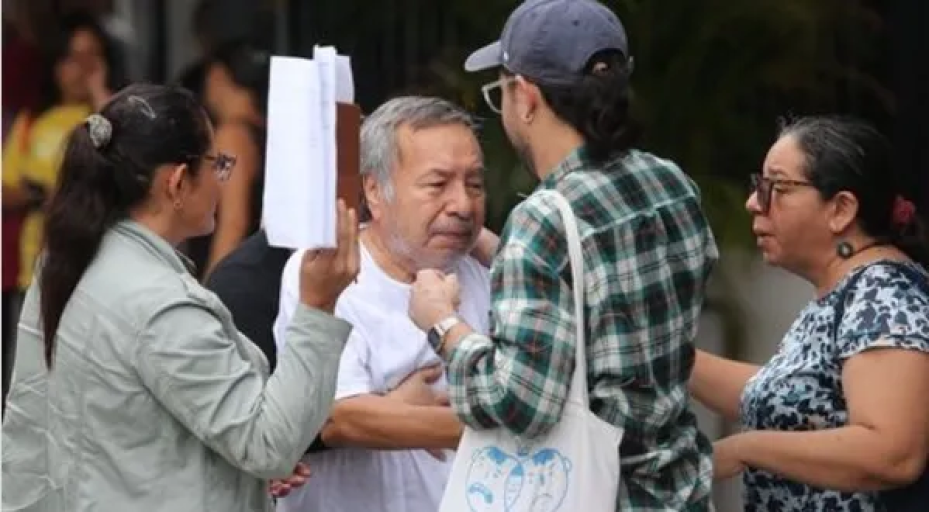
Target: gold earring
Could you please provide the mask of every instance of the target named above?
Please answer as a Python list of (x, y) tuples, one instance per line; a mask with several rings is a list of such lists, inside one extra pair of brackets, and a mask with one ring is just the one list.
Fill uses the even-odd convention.
[(176, 200), (173, 205), (175, 210), (179, 210), (182, 209), (183, 205), (181, 201), (180, 200)]

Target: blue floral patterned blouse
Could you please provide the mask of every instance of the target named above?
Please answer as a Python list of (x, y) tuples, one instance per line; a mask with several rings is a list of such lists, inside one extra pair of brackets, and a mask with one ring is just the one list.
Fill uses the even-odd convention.
[[(880, 346), (893, 346), (929, 353), (929, 275), (918, 265), (887, 262), (879, 262), (855, 269), (833, 291), (807, 305), (784, 337), (774, 357), (747, 383), (741, 399), (741, 423), (748, 430), (802, 431), (839, 427), (847, 424), (849, 418), (841, 381), (842, 364), (845, 360), (863, 351)], [(750, 469), (743, 475), (745, 510), (750, 512), (835, 511), (879, 512), (887, 510), (876, 492), (848, 493), (824, 490), (793, 482), (764, 471)]]

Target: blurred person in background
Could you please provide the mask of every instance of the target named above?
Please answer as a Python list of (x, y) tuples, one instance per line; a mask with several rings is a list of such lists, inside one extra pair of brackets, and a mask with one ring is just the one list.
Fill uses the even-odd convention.
[(205, 287), (214, 292), (229, 310), (237, 327), (263, 351), (272, 370), (276, 366), (277, 352), (273, 335), (273, 328), (280, 304), (281, 277), (286, 263), (293, 251), (289, 249), (270, 246), (265, 230), (260, 230), (245, 240), (238, 247), (217, 263), (204, 282)]
[(33, 108), (37, 105), (43, 76), (43, 57), (38, 31), (42, 24), (51, 19), (53, 11), (49, 0), (15, 0), (3, 3), (2, 85), (3, 89), (2, 100), (3, 110), (2, 133), (5, 140), (17, 114), (26, 109)]
[[(51, 43), (51, 57), (44, 70), (38, 97), (34, 105), (20, 110), (4, 143), (2, 159), (3, 210), (5, 216), (23, 216), (15, 260), (17, 274), (15, 285), (4, 293), (9, 302), (4, 308), (12, 308), (5, 320), (15, 325), (18, 316), (16, 312), (21, 294), (31, 283), (34, 263), (41, 243), (43, 217), (42, 208), (54, 185), (58, 172), (58, 164), (64, 143), (71, 130), (107, 99), (114, 81), (108, 73), (112, 57), (106, 36), (93, 17), (81, 12), (76, 12), (64, 17)], [(12, 344), (5, 343), (5, 355), (11, 355)], [(15, 234), (14, 230), (4, 236)]]
[(716, 442), (714, 451), (716, 479), (743, 476), (745, 511), (809, 511), (910, 512), (925, 511), (929, 502), (929, 307), (929, 249), (924, 208), (918, 208), (897, 176), (891, 143), (874, 128), (856, 119), (810, 116), (786, 124), (765, 158), (761, 174), (752, 176), (754, 190), (746, 205), (754, 220), (752, 228), (765, 261), (801, 277), (815, 286), (815, 298), (802, 310), (770, 360), (762, 366), (732, 361), (699, 350), (690, 385), (695, 398), (730, 421), (740, 422), (743, 431)]
[(193, 92), (200, 100), (204, 102), (205, 85), (210, 56), (216, 48), (219, 37), (216, 19), (219, 2), (215, 0), (200, 0), (194, 10), (191, 20), (191, 34), (195, 40), (197, 53), (195, 61), (186, 66), (179, 74), (177, 80), (178, 84)]
[[(41, 87), (43, 55), (39, 45), (38, 31), (41, 21), (49, 19), (51, 8), (50, 2), (41, 0), (17, 0), (3, 3), (2, 86), (2, 137), (5, 145), (16, 117), (24, 111), (29, 111), (37, 106)], [(19, 270), (20, 235), (22, 226), (29, 209), (8, 199), (7, 183), (13, 180), (7, 180), (3, 182), (2, 237), (2, 298), (0, 302), (2, 309), (2, 386), (2, 397), (6, 396), (12, 366), (15, 343), (15, 328), (20, 303)], [(22, 144), (27, 141), (20, 137), (16, 144)], [(25, 151), (21, 146), (17, 151)]]
[[(37, 278), (26, 295), (18, 335), (15, 372), (2, 429), (2, 509), (59, 512), (82, 510), (203, 511), (246, 512), (271, 511), (268, 479), (289, 477), (328, 415), (332, 404), (339, 358), (353, 327), (331, 315), (338, 297), (357, 275), (360, 258), (356, 215), (339, 202), (336, 249), (306, 252), (299, 265), (299, 302), (287, 333), (288, 347), (272, 373), (261, 351), (236, 328), (226, 308), (189, 274), (190, 264), (175, 248), (183, 239), (212, 231), (221, 183), (234, 169), (217, 147), (208, 115), (188, 90), (142, 83), (125, 89), (73, 131), (65, 150), (57, 188), (48, 205), (43, 255), (37, 267)], [(293, 483), (303, 482), (307, 473), (297, 468)]]
[(217, 263), (260, 227), (263, 192), (266, 131), (265, 116), (269, 83), (270, 54), (257, 48), (245, 40), (237, 40), (221, 46), (211, 57), (207, 68), (205, 88), (205, 103), (216, 121), (217, 146), (227, 153), (236, 155), (236, 172), (224, 186), (218, 209), (216, 230), (211, 235), (190, 240), (185, 251), (196, 265), (201, 278), (207, 277)]

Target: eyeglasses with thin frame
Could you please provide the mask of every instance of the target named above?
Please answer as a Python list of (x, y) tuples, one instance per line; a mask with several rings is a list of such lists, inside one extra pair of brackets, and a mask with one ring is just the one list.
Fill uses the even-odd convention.
[(236, 164), (237, 160), (236, 156), (227, 154), (222, 152), (218, 152), (215, 154), (207, 154), (200, 156), (192, 155), (188, 157), (195, 161), (201, 159), (210, 162), (210, 167), (215, 173), (220, 182), (224, 182), (228, 180)]
[(773, 194), (776, 186), (790, 186), (799, 187), (803, 186), (810, 187), (814, 186), (811, 182), (805, 181), (787, 179), (766, 177), (758, 173), (750, 175), (752, 192), (755, 193), (762, 213), (767, 215), (771, 206)]
[(506, 76), (487, 84), (483, 85), (481, 89), (485, 102), (492, 111), (498, 114), (502, 114), (502, 88), (515, 81), (515, 77), (510, 76)]

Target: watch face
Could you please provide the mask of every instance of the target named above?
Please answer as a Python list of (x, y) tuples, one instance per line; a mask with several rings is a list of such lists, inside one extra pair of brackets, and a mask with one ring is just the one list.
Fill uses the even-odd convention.
[(441, 337), (435, 328), (433, 328), (428, 331), (427, 336), (427, 340), (430, 345), (434, 347), (438, 345), (441, 341)]

